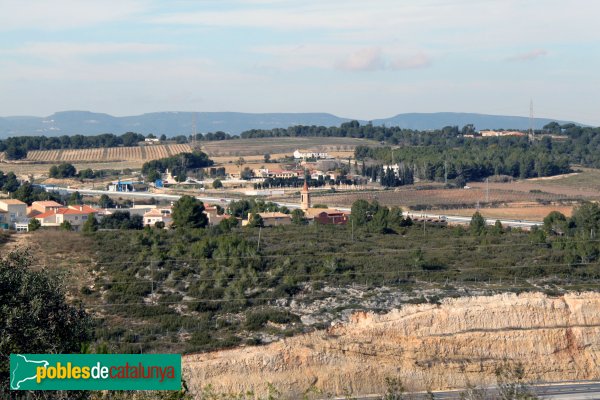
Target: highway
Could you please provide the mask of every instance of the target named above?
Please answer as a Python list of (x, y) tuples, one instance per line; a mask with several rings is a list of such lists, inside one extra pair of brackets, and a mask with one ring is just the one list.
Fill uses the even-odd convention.
[[(85, 195), (100, 195), (105, 194), (110, 196), (114, 196), (147, 199), (151, 198), (174, 201), (176, 201), (182, 196), (178, 195), (160, 194), (144, 192), (117, 192), (104, 190), (84, 189), (78, 189), (59, 187), (48, 187), (47, 190), (63, 191), (68, 192), (78, 192)], [(471, 217), (457, 216), (438, 214), (411, 212), (404, 212), (404, 216), (409, 216), (414, 219), (427, 219), (440, 221), (444, 220), (450, 224), (459, 224), (464, 225), (469, 224)], [(506, 227), (508, 226), (516, 228), (530, 229), (533, 226), (542, 224), (538, 221), (531, 221), (507, 219), (503, 219), (499, 221)], [(200, 196), (195, 196), (198, 200), (213, 204), (226, 204), (237, 199), (231, 198)], [(294, 203), (274, 202), (280, 206), (284, 206), (290, 209), (295, 209), (300, 208), (300, 203)], [(351, 208), (335, 207), (342, 211), (350, 211)], [(496, 221), (491, 219), (486, 222), (492, 226)]]
[[(600, 399), (600, 382), (581, 381), (583, 382), (569, 382), (549, 383), (532, 385), (531, 389), (538, 395), (540, 399), (562, 399), (577, 400)], [(439, 391), (433, 392), (433, 398), (441, 400), (451, 400), (460, 399), (461, 390), (452, 390), (448, 391)], [(499, 391), (495, 387), (485, 388), (485, 398), (495, 398)], [(427, 393), (420, 392), (418, 393), (408, 393), (407, 395), (415, 399), (424, 399), (429, 398)], [(382, 399), (382, 394), (374, 395), (357, 396), (356, 398), (360, 400), (367, 400)]]

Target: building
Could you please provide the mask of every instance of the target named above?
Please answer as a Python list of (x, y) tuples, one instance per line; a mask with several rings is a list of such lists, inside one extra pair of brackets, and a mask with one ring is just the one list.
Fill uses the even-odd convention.
[(344, 225), (348, 223), (350, 214), (349, 212), (346, 212), (335, 209), (326, 209), (312, 208), (305, 211), (305, 217), (309, 222), (313, 222), (326, 225)]
[(305, 179), (304, 184), (304, 185), (301, 191), (301, 209), (306, 212), (311, 206), (311, 201), (310, 197), (311, 197), (308, 186), (307, 182)]
[(171, 215), (173, 211), (170, 207), (164, 207), (160, 208), (155, 208), (149, 211), (144, 214), (144, 226), (155, 226), (157, 222), (161, 222), (165, 224), (165, 228), (171, 226), (173, 223), (173, 216)]
[(32, 203), (32, 204), (28, 209), (28, 217), (32, 218), (40, 214), (45, 213), (48, 211), (55, 210), (65, 207), (62, 205), (54, 201), (37, 201)]
[(27, 216), (27, 204), (19, 200), (13, 199), (0, 199), (0, 212), (3, 212), (4, 215), (2, 223), (8, 225), (8, 228), (15, 229), (16, 224), (27, 224), (29, 220)]
[(480, 131), (481, 136), (484, 137), (501, 137), (514, 136), (519, 137), (526, 136), (526, 133), (521, 132), (517, 131), (503, 131), (483, 130), (485, 131)]
[(303, 175), (304, 171), (302, 170), (271, 170), (264, 168), (260, 168), (262, 169), (257, 169), (253, 170), (254, 176), (260, 178), (297, 178)]
[(305, 151), (295, 150), (293, 154), (295, 159), (306, 159), (310, 158), (319, 159), (326, 159), (331, 157), (325, 152), (317, 152)]
[[(286, 214), (279, 212), (267, 212), (263, 213), (257, 213), (262, 218), (263, 222), (263, 226), (268, 227), (272, 226), (291, 225), (292, 221), (290, 214)], [(248, 225), (251, 220), (252, 220), (253, 214), (249, 213), (247, 219), (243, 221), (242, 225), (244, 226)]]
[(155, 226), (158, 221), (164, 223), (165, 227), (169, 227), (172, 223), (172, 210), (169, 206), (165, 208), (155, 208), (143, 214), (143, 220), (144, 226), (151, 226), (151, 227)]
[(56, 209), (56, 208), (51, 209), (34, 217), (35, 219), (39, 220), (42, 227), (58, 227), (65, 222), (69, 222), (71, 224), (73, 231), (80, 231), (82, 226), (88, 219), (91, 213), (95, 218), (99, 212), (98, 210), (86, 205), (75, 205)]
[(204, 212), (207, 216), (208, 220), (208, 223), (210, 226), (217, 225), (222, 221), (229, 218), (234, 218), (233, 216), (226, 214), (220, 214), (219, 215), (217, 206), (212, 205), (214, 206), (205, 206), (205, 208)]
[(382, 166), (384, 173), (389, 169), (394, 173), (396, 177), (400, 177), (400, 165), (396, 163), (397, 164), (384, 165)]
[(160, 143), (160, 139), (158, 138), (145, 138), (144, 143), (147, 144), (158, 144)]

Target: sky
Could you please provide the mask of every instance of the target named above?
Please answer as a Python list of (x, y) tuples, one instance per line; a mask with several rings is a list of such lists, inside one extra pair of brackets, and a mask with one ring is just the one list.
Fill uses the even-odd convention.
[(600, 87), (600, 30), (597, 26), (600, 0), (244, 0), (40, 0), (0, 0), (0, 116), (23, 115), (47, 116), (57, 111), (86, 110), (120, 116), (162, 111), (319, 112), (331, 113), (344, 117), (368, 120), (409, 112), (468, 112), (527, 116), (533, 100), (534, 115), (600, 125), (600, 114), (597, 100)]

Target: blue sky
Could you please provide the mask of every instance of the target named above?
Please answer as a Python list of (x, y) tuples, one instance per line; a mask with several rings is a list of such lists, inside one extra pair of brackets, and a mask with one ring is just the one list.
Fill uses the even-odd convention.
[(450, 111), (528, 116), (530, 98), (534, 101), (535, 115), (600, 125), (597, 99), (600, 86), (600, 30), (597, 26), (600, 2), (593, 0), (425, 0), (218, 0), (175, 1), (107, 0), (56, 0), (50, 1), (0, 0), (0, 115), (45, 115), (64, 110), (87, 110), (123, 116), (158, 111), (325, 112), (362, 119), (388, 117), (399, 113)]

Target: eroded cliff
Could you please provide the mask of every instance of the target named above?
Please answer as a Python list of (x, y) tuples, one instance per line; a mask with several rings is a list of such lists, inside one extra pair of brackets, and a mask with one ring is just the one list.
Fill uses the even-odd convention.
[(196, 391), (209, 384), (218, 392), (264, 391), (269, 381), (288, 397), (296, 397), (312, 385), (326, 393), (339, 395), (350, 392), (355, 394), (380, 393), (385, 390), (385, 377), (399, 377), (410, 390), (458, 388), (468, 385), (494, 382), (494, 368), (505, 360), (523, 362), (530, 380), (550, 381), (600, 379), (600, 293), (567, 294), (558, 298), (532, 293), (449, 299), (440, 304), (410, 305), (383, 315), (360, 313), (354, 315), (349, 323), (336, 325), (327, 330), (291, 338), (265, 346), (249, 347), (185, 356), (183, 362), (186, 377), (191, 388)]

